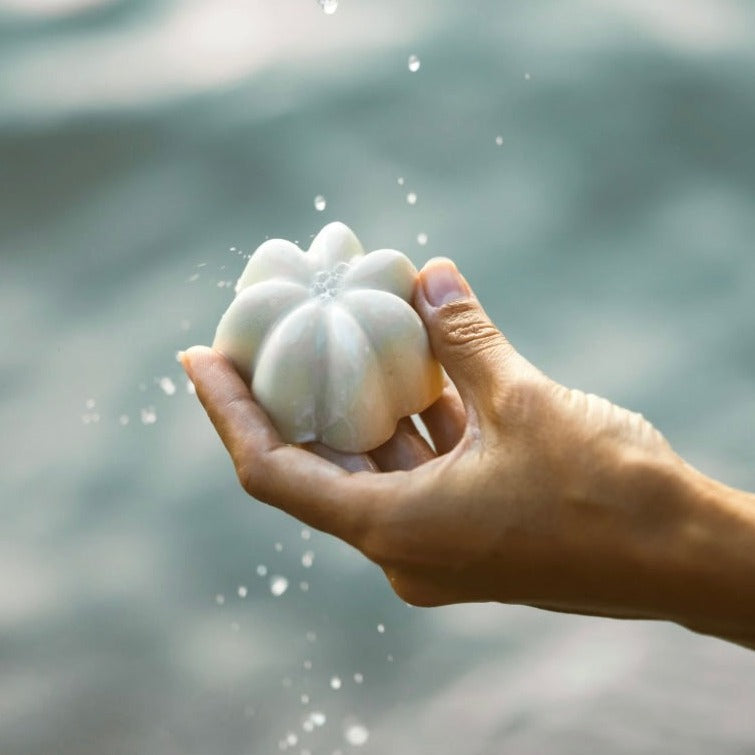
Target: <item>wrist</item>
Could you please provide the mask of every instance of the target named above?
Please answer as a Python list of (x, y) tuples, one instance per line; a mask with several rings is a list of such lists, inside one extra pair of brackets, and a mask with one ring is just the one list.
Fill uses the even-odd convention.
[(755, 646), (755, 496), (733, 489), (705, 476), (680, 459), (675, 463), (655, 468), (650, 464), (644, 473), (660, 495), (648, 501), (659, 524), (653, 533), (648, 530), (645, 566), (656, 585), (654, 598), (661, 618), (669, 619), (696, 631)]

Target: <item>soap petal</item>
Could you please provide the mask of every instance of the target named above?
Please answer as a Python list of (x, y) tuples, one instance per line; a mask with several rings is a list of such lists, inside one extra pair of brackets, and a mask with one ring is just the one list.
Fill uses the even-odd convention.
[(312, 271), (333, 269), (340, 262), (350, 263), (354, 257), (360, 257), (364, 255), (364, 249), (355, 234), (344, 223), (334, 222), (325, 226), (316, 236), (306, 254), (309, 260)]
[(441, 367), (432, 355), (426, 331), (418, 314), (408, 303), (393, 294), (376, 290), (345, 291), (338, 300), (360, 324), (381, 367), (388, 404), (394, 414), (394, 423), (402, 417), (421, 411), (432, 403), (441, 394), (443, 381)]
[(374, 251), (355, 261), (343, 277), (343, 288), (370, 288), (382, 290), (392, 293), (406, 301), (410, 301), (412, 296), (417, 275), (417, 270), (408, 258), (400, 252), (390, 249), (382, 249)]
[(385, 411), (385, 407), (390, 401), (381, 372), (381, 366), (369, 340), (359, 322), (337, 302), (325, 308), (326, 336), (328, 345), (326, 373), (327, 377), (318, 414), (322, 443), (338, 451), (366, 451), (383, 443), (392, 435), (398, 418)]
[(250, 381), (255, 357), (264, 339), (277, 320), (308, 298), (308, 289), (297, 283), (284, 280), (267, 280), (241, 291), (233, 301), (218, 325), (213, 343), (213, 347), (225, 355), (233, 364), (245, 380)]
[(309, 285), (311, 275), (305, 255), (299, 247), (289, 241), (281, 239), (270, 239), (262, 244), (252, 255), (234, 289), (238, 293), (252, 284), (275, 278), (286, 279), (299, 283), (305, 286)]
[(288, 442), (305, 442), (315, 440), (319, 437), (317, 416), (318, 398), (323, 391), (326, 374), (324, 365), (327, 354), (327, 331), (323, 317), (324, 307), (318, 300), (313, 299), (298, 307), (284, 317), (272, 330), (257, 355), (252, 383), (252, 391), (256, 400), (264, 407), (282, 437)]

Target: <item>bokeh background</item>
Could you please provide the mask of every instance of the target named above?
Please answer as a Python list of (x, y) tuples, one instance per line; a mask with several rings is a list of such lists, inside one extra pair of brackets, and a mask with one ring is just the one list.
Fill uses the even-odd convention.
[(502, 753), (755, 753), (755, 653), (669, 625), (572, 617), (507, 606), (463, 606), (433, 610), (410, 609), (392, 594), (378, 570), (348, 547), (247, 498), (175, 361), (176, 349), (210, 341), (247, 254), (270, 235), (307, 242), (324, 223), (339, 218), (354, 228), (367, 248), (391, 246), (407, 252), (418, 266), (437, 253), (453, 256), (498, 324), (529, 359), (562, 382), (607, 396), (648, 416), (695, 466), (733, 485), (755, 490), (755, 5), (749, 0), (535, 0), (526, 3), (345, 0), (330, 14), (311, 0), (0, 0), (0, 424), (0, 752), (4, 755), (247, 755), (273, 752), (468, 755)]

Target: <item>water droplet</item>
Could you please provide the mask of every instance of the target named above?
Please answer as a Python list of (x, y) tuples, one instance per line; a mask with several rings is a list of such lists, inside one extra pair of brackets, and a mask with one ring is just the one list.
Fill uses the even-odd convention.
[(267, 575), (268, 571), (267, 567), (265, 565), (261, 564), (256, 567), (256, 572), (259, 576), (263, 577)]
[(289, 746), (294, 746), (298, 743), (298, 739), (297, 735), (293, 732), (289, 732), (286, 736), (286, 741)]
[(303, 663), (303, 668), (306, 670), (311, 670), (312, 668), (312, 661), (307, 659)]
[(384, 624), (380, 623), (377, 626), (377, 630), (379, 633), (383, 633), (385, 632), (385, 628)]
[(284, 576), (277, 575), (270, 578), (270, 590), (273, 595), (277, 597), (283, 595), (288, 588), (288, 581)]
[(145, 425), (150, 425), (154, 424), (157, 420), (157, 416), (154, 407), (141, 408), (140, 412), (141, 422)]
[(524, 76), (525, 80), (529, 80), (531, 79), (531, 75), (529, 72), (525, 72)]
[(338, 0), (317, 0), (319, 5), (325, 14), (330, 15), (334, 14), (338, 7)]
[(355, 723), (350, 725), (345, 729), (344, 736), (348, 743), (353, 746), (360, 746), (365, 744), (369, 738), (369, 731), (363, 724)]
[(426, 233), (422, 232), (420, 232), (417, 236), (417, 242), (422, 246), (426, 245), (428, 240), (428, 237)]
[(301, 704), (305, 705), (309, 703), (310, 699), (308, 694), (305, 693), (300, 696), (300, 700)]
[(403, 177), (398, 177), (397, 182), (399, 186), (403, 186), (405, 181)]
[(223, 594), (219, 593), (215, 595), (215, 601), (217, 605), (224, 605), (225, 601), (225, 597)]
[(282, 552), (283, 548), (283, 547), (282, 543), (278, 542), (276, 542), (274, 546), (275, 551), (278, 552)]
[(239, 585), (238, 590), (237, 588), (237, 593), (240, 598), (246, 598), (248, 594), (248, 589), (247, 587), (243, 585)]
[(410, 72), (415, 72), (419, 70), (421, 65), (421, 62), (419, 58), (416, 54), (411, 54), (408, 59), (408, 68)]
[(129, 424), (130, 420), (129, 416), (126, 414), (122, 414), (119, 418), (119, 423), (121, 426), (125, 426)]
[(407, 203), (411, 205), (415, 205), (417, 201), (417, 194), (414, 192), (409, 192), (406, 197), (406, 199)]
[(86, 408), (91, 410), (95, 407), (96, 403), (94, 399), (92, 398), (91, 398), (86, 400), (85, 404)]
[(193, 273), (187, 280), (187, 282), (191, 283), (197, 281), (200, 277), (199, 273)]
[(310, 719), (316, 727), (323, 727), (327, 720), (325, 714), (319, 711), (313, 711), (310, 715)]
[(176, 386), (172, 379), (166, 376), (158, 379), (158, 384), (161, 389), (167, 396), (173, 396), (176, 392)]
[(364, 678), (362, 673), (356, 672), (353, 676), (355, 683), (360, 684), (362, 683)]
[(307, 592), (309, 589), (309, 583), (305, 581), (301, 581), (299, 584), (300, 590), (303, 592)]
[(309, 550), (302, 554), (301, 561), (303, 568), (310, 568), (313, 564), (314, 559), (315, 555), (313, 551)]
[(193, 382), (189, 379), (187, 379), (186, 382), (186, 390), (187, 394), (194, 395), (196, 394), (196, 388)]
[(303, 529), (301, 532), (301, 539), (307, 541), (305, 540), (310, 540), (311, 536), (311, 531), (307, 529)]
[(327, 204), (325, 197), (321, 195), (317, 195), (314, 199), (314, 206), (317, 211), (322, 211), (326, 208)]
[(314, 729), (314, 724), (311, 719), (312, 718), (306, 718), (302, 723), (302, 729), (306, 732), (312, 732)]
[(502, 146), (504, 141), (502, 135), (497, 135), (495, 138), (495, 142), (497, 146)]
[(392, 663), (394, 660), (394, 658), (392, 654), (388, 654), (386, 657), (388, 662)]
[(335, 676), (331, 678), (330, 683), (330, 687), (335, 690), (337, 690), (341, 688), (342, 684), (341, 680), (339, 677)]

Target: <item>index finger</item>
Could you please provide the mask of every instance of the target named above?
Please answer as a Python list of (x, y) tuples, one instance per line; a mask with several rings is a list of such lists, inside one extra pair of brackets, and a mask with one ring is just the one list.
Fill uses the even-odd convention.
[(207, 347), (195, 346), (181, 354), (181, 363), (195, 386), (197, 395), (231, 457), (241, 484), (250, 495), (283, 510), (309, 525), (337, 536), (353, 544), (358, 543), (381, 509), (380, 499), (397, 495), (396, 480), (386, 480), (387, 476), (366, 472), (351, 473), (304, 449), (284, 443), (260, 406), (254, 401), (249, 388), (226, 358), (218, 352)]

